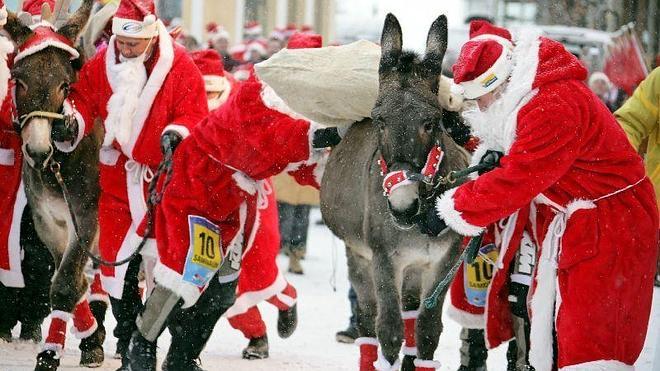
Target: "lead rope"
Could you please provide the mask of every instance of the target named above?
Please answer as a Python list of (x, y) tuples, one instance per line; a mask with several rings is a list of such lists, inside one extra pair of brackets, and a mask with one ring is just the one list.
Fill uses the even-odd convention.
[[(84, 252), (91, 260), (100, 265), (116, 267), (127, 263), (134, 259), (142, 250), (146, 244), (152, 231), (154, 222), (153, 218), (155, 206), (160, 203), (164, 191), (171, 180), (172, 168), (172, 154), (169, 150), (165, 154), (163, 159), (149, 184), (148, 190), (149, 196), (147, 200), (147, 211), (146, 215), (147, 221), (144, 236), (135, 251), (129, 256), (123, 260), (111, 262), (95, 255), (90, 251), (85, 248)], [(82, 241), (79, 227), (73, 207), (69, 200), (67, 187), (60, 172), (61, 166), (59, 162), (51, 159), (49, 168), (54, 175), (62, 191), (64, 200), (69, 210), (76, 235), (82, 246), (85, 241)], [(159, 179), (162, 174), (166, 174), (162, 187), (161, 192), (157, 192), (157, 184)]]

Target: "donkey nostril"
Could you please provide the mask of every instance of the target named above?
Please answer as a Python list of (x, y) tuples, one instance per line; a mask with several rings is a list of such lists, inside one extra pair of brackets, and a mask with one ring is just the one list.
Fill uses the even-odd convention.
[(45, 149), (41, 149), (39, 150), (31, 148), (29, 145), (25, 145), (26, 154), (35, 164), (37, 166), (45, 165), (46, 161), (51, 157), (52, 151), (52, 147)]

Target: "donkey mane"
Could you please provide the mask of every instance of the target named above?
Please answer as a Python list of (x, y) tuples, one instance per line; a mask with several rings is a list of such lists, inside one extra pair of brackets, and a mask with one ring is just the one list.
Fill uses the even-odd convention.
[[(404, 50), (399, 53), (387, 53), (383, 54), (379, 68), (379, 74), (394, 73), (395, 71), (402, 88), (407, 88), (415, 85), (420, 77), (425, 78), (431, 76), (441, 76), (441, 65), (442, 57), (436, 53), (432, 52), (427, 53), (422, 59), (420, 53), (410, 50)], [(437, 80), (431, 87), (432, 93), (437, 93), (438, 89)]]

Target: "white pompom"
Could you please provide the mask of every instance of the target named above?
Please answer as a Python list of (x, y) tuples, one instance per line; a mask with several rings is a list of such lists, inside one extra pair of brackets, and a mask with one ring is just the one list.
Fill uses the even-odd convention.
[(151, 14), (149, 14), (143, 18), (143, 24), (147, 26), (151, 25), (156, 22), (156, 18), (155, 15)]

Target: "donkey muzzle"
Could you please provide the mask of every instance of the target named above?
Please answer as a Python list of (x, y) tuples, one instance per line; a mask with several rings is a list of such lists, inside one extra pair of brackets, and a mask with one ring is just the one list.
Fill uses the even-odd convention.
[(51, 158), (53, 154), (54, 150), (51, 140), (51, 126), (49, 118), (37, 117), (33, 117), (23, 128), (21, 134), (23, 142), (22, 150), (26, 160), (30, 166), (36, 169), (44, 169)]

